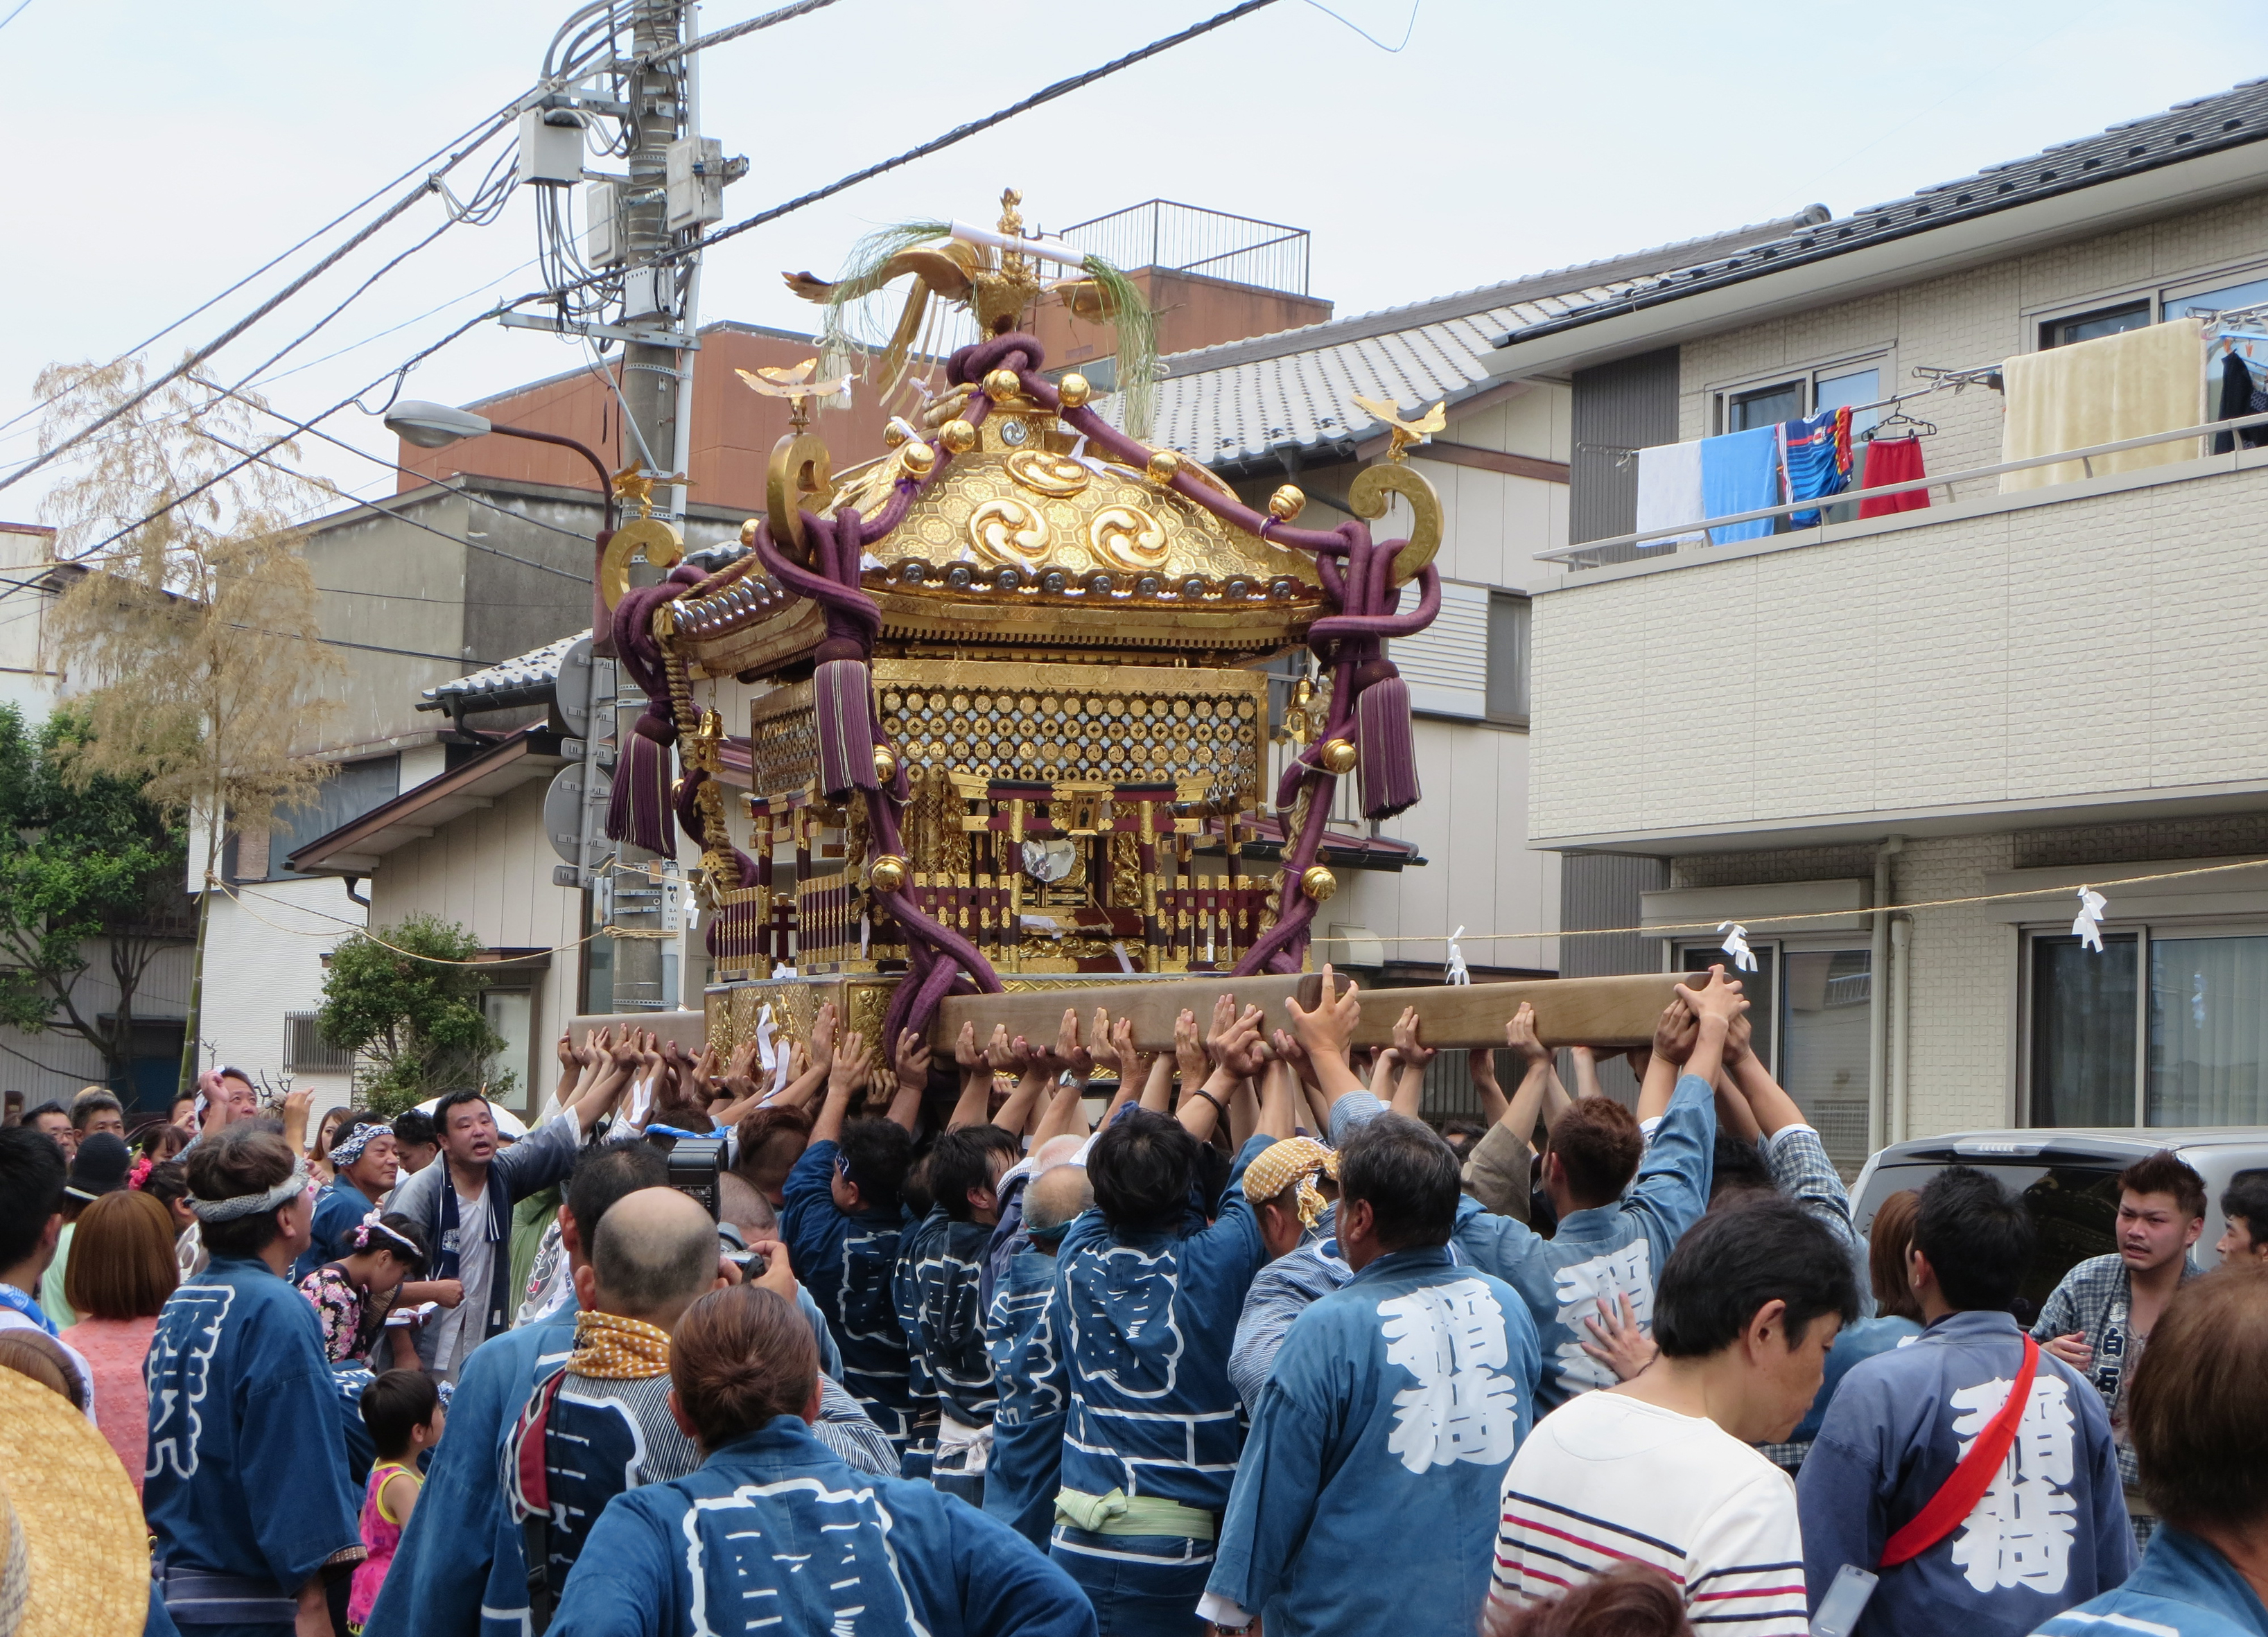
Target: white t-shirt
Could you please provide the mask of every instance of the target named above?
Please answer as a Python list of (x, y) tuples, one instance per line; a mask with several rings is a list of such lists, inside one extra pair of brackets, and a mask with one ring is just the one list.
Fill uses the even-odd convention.
[(1795, 1489), (1787, 1475), (1708, 1419), (1686, 1416), (1613, 1392), (1594, 1391), (1575, 1398), (1539, 1422), (1513, 1459), (1505, 1479), (1491, 1598), (1514, 1603), (1553, 1598), (1620, 1560), (1633, 1560), (1660, 1570), (1682, 1589), (1691, 1618), (1713, 1637), (1807, 1637), (1808, 1605)]
[(484, 1183), (482, 1192), (469, 1197), (457, 1193), (459, 1275), (464, 1295), (455, 1309), (444, 1309), (437, 1318), (433, 1368), (435, 1373), (453, 1376), (470, 1351), (484, 1340), (493, 1244), (489, 1237)]

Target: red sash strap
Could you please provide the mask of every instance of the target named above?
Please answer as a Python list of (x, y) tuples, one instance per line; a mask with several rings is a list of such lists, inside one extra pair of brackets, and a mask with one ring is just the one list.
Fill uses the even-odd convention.
[(1973, 1511), (2002, 1467), (2012, 1447), (2029, 1398), (2036, 1371), (2040, 1348), (2029, 1335), (2024, 1336), (2022, 1362), (2007, 1400), (1940, 1488), (1911, 1520), (1894, 1533), (1885, 1545), (1880, 1567), (1892, 1567), (1918, 1556), (1942, 1540)]

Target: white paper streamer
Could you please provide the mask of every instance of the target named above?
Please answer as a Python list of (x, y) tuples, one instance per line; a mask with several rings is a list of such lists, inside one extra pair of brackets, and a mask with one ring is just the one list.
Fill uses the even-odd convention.
[(768, 1002), (761, 1009), (753, 1036), (757, 1046), (760, 1063), (768, 1074), (775, 1074), (779, 1066), (779, 1052), (771, 1005)]
[(2104, 950), (2100, 924), (2107, 902), (2104, 896), (2088, 886), (2083, 885), (2077, 890), (2080, 908), (2073, 924), (2073, 936), (2079, 938), (2084, 946), (2100, 954)]
[(1757, 962), (1748, 943), (1745, 926), (1739, 923), (1728, 921), (1720, 924), (1718, 930), (1727, 935), (1720, 946), (1723, 952), (1729, 957), (1736, 971), (1749, 972), (1757, 971)]
[(1449, 985), (1469, 985), (1471, 981), (1468, 966), (1458, 943), (1465, 928), (1461, 924), (1451, 935), (1447, 942), (1447, 956), (1445, 972), (1444, 983)]

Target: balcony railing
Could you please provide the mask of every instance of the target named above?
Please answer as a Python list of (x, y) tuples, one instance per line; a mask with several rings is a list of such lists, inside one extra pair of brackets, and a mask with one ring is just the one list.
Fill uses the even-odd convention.
[[(1535, 555), (1535, 561), (1553, 562), (1572, 569), (1599, 568), (1601, 554), (1727, 526), (1941, 486), (1946, 488), (1948, 505), (1953, 503), (1953, 486), (1963, 482), (2078, 460), (2092, 477), (2092, 459), (2156, 444), (2268, 426), (2268, 413), (2260, 413), (2126, 439), (1865, 488), (1842, 490), (1836, 494), (1592, 540)], [(2240, 444), (2229, 451), (2232, 471), (2244, 451)], [(1796, 532), (1837, 526), (1822, 522)], [(1900, 513), (1909, 522), (1927, 521)]]

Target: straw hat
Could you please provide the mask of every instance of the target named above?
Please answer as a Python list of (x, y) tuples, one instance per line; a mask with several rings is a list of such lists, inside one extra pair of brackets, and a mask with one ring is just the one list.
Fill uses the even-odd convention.
[(14, 1370), (0, 1369), (0, 1637), (136, 1637), (145, 1626), (150, 1597), (148, 1532), (131, 1482), (107, 1441), (65, 1398)]

